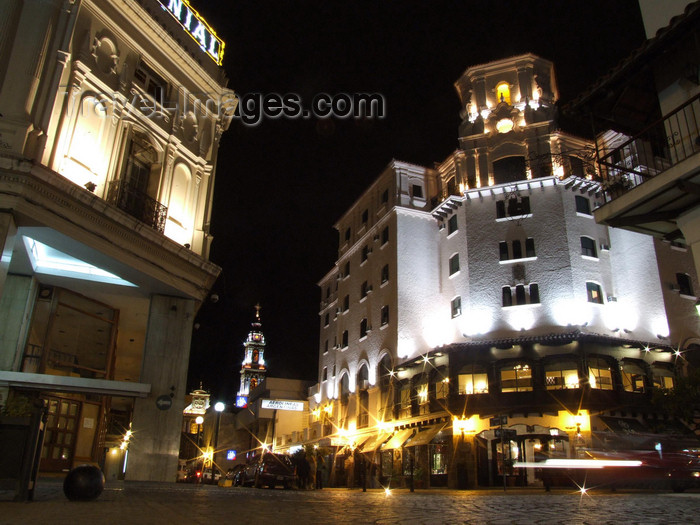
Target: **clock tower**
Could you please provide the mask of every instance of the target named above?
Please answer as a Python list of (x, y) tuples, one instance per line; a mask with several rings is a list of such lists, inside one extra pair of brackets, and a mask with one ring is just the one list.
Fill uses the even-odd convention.
[(265, 340), (261, 328), (260, 312), (261, 308), (259, 304), (256, 307), (255, 319), (251, 324), (251, 329), (244, 344), (244, 358), (240, 373), (241, 377), (240, 388), (236, 400), (236, 405), (240, 407), (246, 406), (250, 391), (264, 381), (266, 370), (264, 358)]

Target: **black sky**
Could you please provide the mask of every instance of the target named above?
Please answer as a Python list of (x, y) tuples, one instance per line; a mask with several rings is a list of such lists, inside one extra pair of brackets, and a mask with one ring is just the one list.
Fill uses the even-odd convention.
[(262, 305), (263, 328), (267, 341), (266, 358), (271, 376), (317, 379), (320, 293), (316, 285), (336, 260), (337, 238), (332, 226), (393, 158), (428, 166), (441, 161), (457, 148), (460, 103), (452, 85), (469, 66), (528, 52), (554, 61), (562, 103), (572, 99), (642, 43), (644, 36), (637, 0), (481, 1), (400, 1), (347, 2), (238, 0), (234, 1), (190, 0), (192, 4), (226, 42), (224, 65), (231, 87), (241, 96), (252, 93), (297, 93), (308, 103), (317, 93), (382, 93), (386, 100), (387, 118), (372, 121), (334, 120), (320, 124), (315, 120), (268, 119), (253, 128), (235, 120), (221, 140), (216, 179), (211, 260), (224, 269), (214, 289), (220, 301), (205, 304), (198, 315), (190, 362), (189, 389), (202, 385), (215, 396), (230, 400), (238, 390), (242, 348), (257, 302)]

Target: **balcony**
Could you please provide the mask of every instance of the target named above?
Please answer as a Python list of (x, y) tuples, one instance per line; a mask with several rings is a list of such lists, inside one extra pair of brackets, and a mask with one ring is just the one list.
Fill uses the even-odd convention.
[(165, 223), (167, 216), (167, 207), (150, 197), (145, 193), (127, 184), (122, 180), (115, 180), (110, 183), (107, 197), (107, 201), (162, 234), (164, 233)]
[(637, 135), (601, 157), (599, 161), (606, 191), (606, 203), (629, 190), (645, 182), (694, 155), (700, 152), (699, 130), (700, 126), (700, 94), (681, 106)]
[(600, 152), (598, 161), (601, 173), (603, 194), (606, 204), (594, 212), (598, 221), (614, 227), (619, 227), (654, 235), (671, 240), (682, 236), (675, 222), (679, 216), (700, 206), (700, 122), (700, 95), (697, 95), (635, 136), (610, 150)]

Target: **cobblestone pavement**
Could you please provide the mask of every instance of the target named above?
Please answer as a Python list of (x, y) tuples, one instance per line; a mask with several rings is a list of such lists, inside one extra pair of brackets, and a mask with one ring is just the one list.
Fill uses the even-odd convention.
[(178, 484), (134, 482), (108, 484), (100, 497), (92, 502), (70, 502), (64, 497), (60, 480), (40, 480), (33, 502), (21, 503), (11, 502), (12, 493), (0, 492), (0, 524), (161, 524), (250, 524), (300, 525), (334, 523), (373, 524), (454, 524), (458, 523), (493, 524), (607, 524), (700, 523), (700, 491), (677, 494), (667, 492), (599, 491), (583, 495), (565, 490), (558, 490), (547, 493), (540, 489), (485, 490), (473, 491), (423, 490), (411, 493), (407, 490), (394, 490), (390, 496), (379, 490), (326, 489), (319, 491), (298, 491), (278, 489), (229, 488)]

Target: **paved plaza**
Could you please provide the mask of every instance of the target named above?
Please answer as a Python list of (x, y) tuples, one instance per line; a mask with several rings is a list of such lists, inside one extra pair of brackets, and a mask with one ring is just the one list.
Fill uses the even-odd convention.
[(300, 491), (277, 489), (230, 488), (178, 484), (129, 482), (108, 484), (100, 498), (91, 502), (70, 502), (64, 497), (60, 480), (41, 480), (32, 503), (12, 503), (10, 493), (0, 493), (0, 524), (7, 524), (177, 524), (249, 524), (304, 525), (317, 523), (390, 524), (441, 524), (445, 523), (532, 524), (683, 523), (700, 523), (700, 491), (677, 494), (666, 492), (624, 491), (599, 491), (584, 495), (565, 490), (556, 490), (549, 493), (534, 489), (485, 490), (471, 491), (423, 490), (412, 493), (404, 489), (393, 491), (389, 496), (380, 490), (325, 489), (321, 491)]

